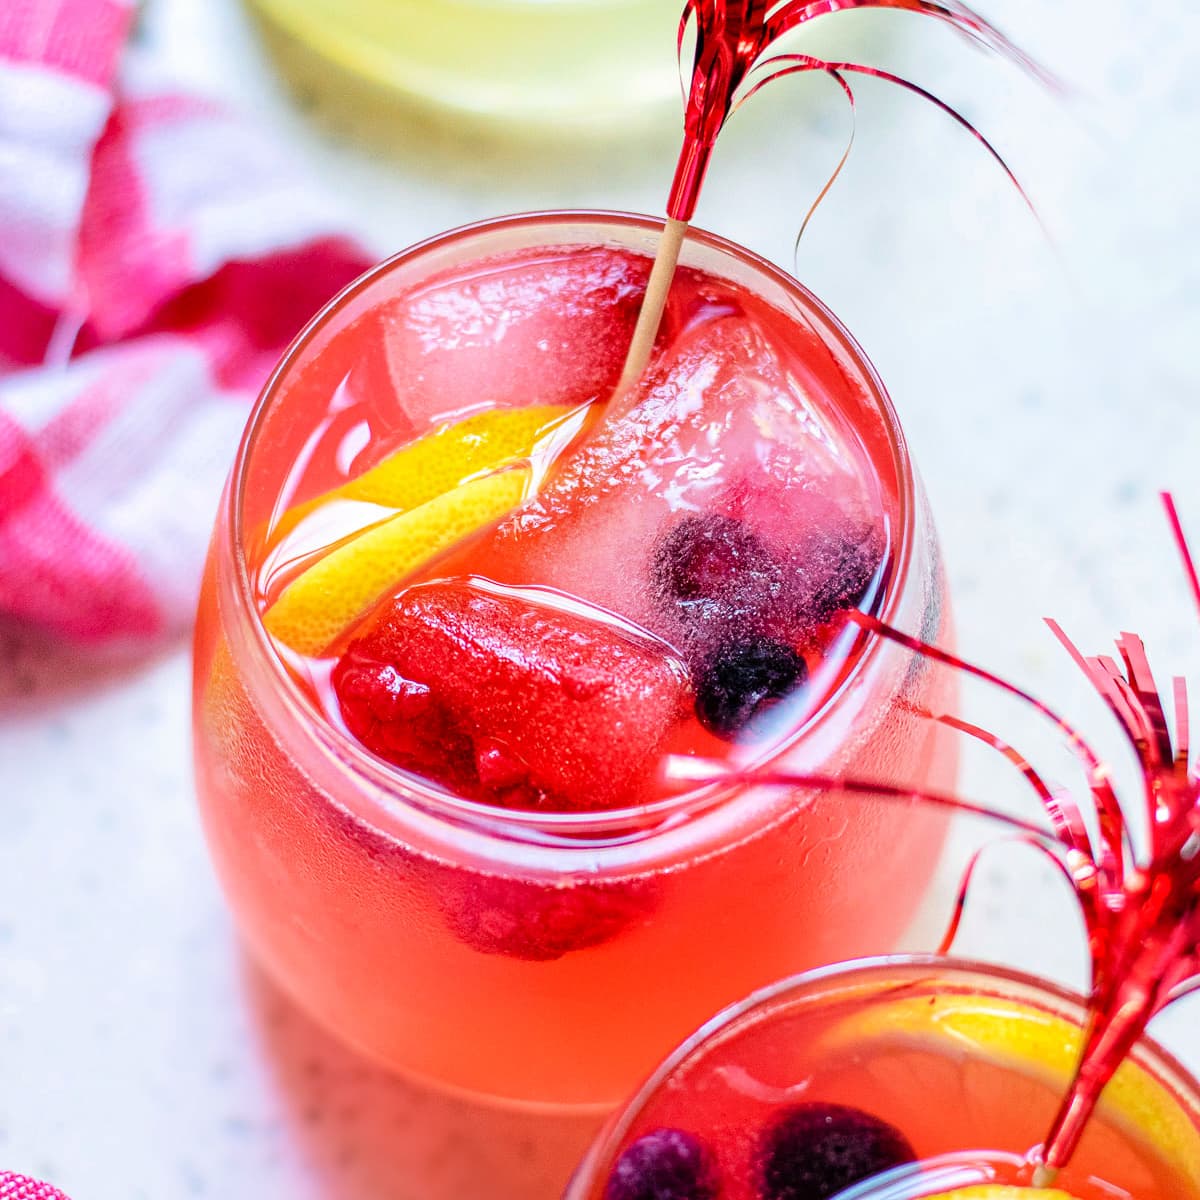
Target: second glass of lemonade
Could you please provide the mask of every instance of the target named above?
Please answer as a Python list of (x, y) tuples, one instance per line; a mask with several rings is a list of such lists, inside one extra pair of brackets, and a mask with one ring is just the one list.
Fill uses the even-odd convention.
[(750, 781), (754, 766), (950, 787), (956, 767), (951, 735), (926, 714), (948, 705), (950, 679), (897, 645), (864, 635), (848, 615), (858, 608), (933, 642), (950, 634), (933, 527), (891, 405), (875, 372), (837, 320), (796, 281), (746, 250), (707, 233), (690, 234), (651, 365), (635, 392), (608, 412), (661, 224), (632, 215), (570, 211), (505, 218), (454, 231), (405, 251), (354, 283), (307, 327), (269, 381), (244, 436), (214, 534), (196, 633), (195, 752), (203, 821), (221, 881), (245, 938), (267, 971), (317, 1020), (383, 1064), (448, 1089), (511, 1104), (557, 1108), (614, 1106), (686, 1032), (739, 995), (817, 963), (894, 949), (922, 899), (942, 842), (946, 817), (930, 807)]
[(1073, 1076), (1089, 1015), (1084, 999), (1029, 975), (993, 966), (927, 956), (900, 956), (835, 965), (772, 985), (713, 1018), (664, 1062), (596, 1141), (563, 1200), (618, 1200), (665, 1196), (704, 1200), (835, 1200), (1058, 1200), (1190, 1200), (1200, 1183), (1200, 1088), (1182, 1067), (1149, 1038), (1141, 1038), (1111, 1080), (1071, 1162), (1048, 1191), (1030, 1188), (1030, 1152), (1042, 1142)]

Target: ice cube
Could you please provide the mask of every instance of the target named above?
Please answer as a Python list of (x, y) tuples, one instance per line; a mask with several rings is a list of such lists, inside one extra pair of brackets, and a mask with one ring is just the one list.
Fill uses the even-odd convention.
[(726, 513), (744, 519), (750, 509), (768, 542), (785, 550), (798, 536), (810, 497), (851, 485), (862, 490), (848, 457), (782, 366), (783, 357), (765, 329), (741, 315), (716, 317), (682, 332), (647, 376), (640, 397), (625, 415), (599, 426), (585, 446), (551, 475), (536, 499), (503, 524), (487, 545), (473, 548), (460, 567), (509, 584), (535, 583), (555, 588), (617, 612), (666, 637), (661, 608), (655, 601), (651, 579), (654, 546), (681, 514)]
[(453, 413), (491, 407), (542, 404), (580, 404), (610, 395), (624, 359), (649, 268), (647, 259), (601, 247), (584, 247), (577, 250), (533, 250), (501, 260), (482, 260), (466, 275), (460, 270), (431, 280), (389, 302), (379, 313), (392, 386), (416, 428)]

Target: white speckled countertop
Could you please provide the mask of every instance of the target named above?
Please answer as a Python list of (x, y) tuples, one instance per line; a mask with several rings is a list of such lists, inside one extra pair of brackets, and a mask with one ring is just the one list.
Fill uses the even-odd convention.
[[(1040, 207), (1052, 245), (976, 144), (914, 100), (863, 85), (856, 153), (806, 239), (798, 270), (857, 335), (892, 390), (940, 525), (963, 650), (1104, 731), (1081, 683), (1038, 619), (1053, 611), (1087, 649), (1101, 649), (1123, 627), (1142, 631), (1163, 671), (1200, 673), (1200, 639), (1154, 493), (1170, 486), (1200, 546), (1200, 238), (1200, 167), (1200, 17), (1192, 0), (981, 0), (981, 5), (1073, 87), (1063, 102), (941, 32), (901, 19), (884, 51), (892, 61), (961, 104), (1006, 151)], [(147, 663), (95, 665), (8, 630), (0, 631), (0, 1165), (53, 1179), (76, 1200), (274, 1200), (554, 1200), (587, 1127), (472, 1111), (371, 1070), (316, 1030), (263, 982), (241, 954), (203, 853), (189, 775), (187, 650), (171, 645)], [(249, 107), (345, 196), (350, 217), (380, 254), (462, 221), (517, 209), (577, 205), (659, 211), (670, 170), (672, 127), (575, 148), (499, 140), (324, 92), (303, 72), (290, 92), (236, 0), (152, 0), (142, 20), (143, 48), (167, 69)], [(786, 265), (800, 216), (842, 147), (846, 116), (829, 85), (818, 81), (761, 95), (729, 128), (697, 220)], [(1021, 854), (999, 854), (981, 878), (963, 948), (1079, 983), (1083, 954), (1064, 896)], [(1158, 1034), (1192, 1068), (1200, 1071), (1200, 1025), (1193, 1008), (1166, 1018)], [(965, 782), (977, 794), (1001, 783), (994, 763), (971, 763)]]

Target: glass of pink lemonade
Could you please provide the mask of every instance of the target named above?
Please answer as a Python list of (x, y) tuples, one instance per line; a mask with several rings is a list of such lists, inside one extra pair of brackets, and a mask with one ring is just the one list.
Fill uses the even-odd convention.
[(860, 608), (932, 641), (949, 636), (934, 531), (894, 413), (874, 370), (836, 319), (796, 281), (744, 249), (704, 232), (689, 236), (650, 367), (618, 415), (603, 411), (619, 374), (661, 223), (630, 215), (570, 211), (504, 218), (445, 234), (394, 257), (345, 290), (302, 333), (268, 383), (243, 440), (216, 528), (196, 629), (195, 756), (202, 816), (220, 878), (245, 938), (269, 973), (317, 1020), (387, 1066), (447, 1088), (523, 1106), (614, 1106), (663, 1053), (714, 1011), (767, 982), (833, 959), (894, 949), (922, 898), (944, 834), (946, 815), (931, 807), (748, 782), (752, 766), (949, 787), (956, 769), (952, 735), (923, 714), (948, 705), (951, 677), (897, 645), (865, 634), (849, 615)]
[(1142, 1038), (1107, 1086), (1071, 1161), (1045, 1189), (1032, 1187), (1028, 1153), (1043, 1141), (1073, 1076), (1088, 1015), (1085, 1000), (1032, 977), (980, 964), (928, 957), (895, 957), (837, 965), (773, 985), (714, 1018), (670, 1056), (597, 1140), (566, 1193), (565, 1200), (913, 1200), (1190, 1200), (1200, 1192), (1200, 1086), (1152, 1040)]

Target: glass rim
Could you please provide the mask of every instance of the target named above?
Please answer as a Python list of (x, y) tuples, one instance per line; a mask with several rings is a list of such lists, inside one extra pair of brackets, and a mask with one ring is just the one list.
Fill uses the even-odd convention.
[[(742, 781), (711, 781), (684, 788), (650, 804), (595, 812), (545, 812), (500, 808), (457, 795), (381, 759), (331, 722), (314, 719), (312, 708), (275, 649), (258, 612), (247, 558), (243, 509), (248, 472), (265, 420), (282, 384), (305, 351), (345, 306), (396, 270), (448, 244), (529, 226), (547, 229), (588, 224), (597, 228), (597, 245), (606, 230), (648, 234), (663, 229), (665, 219), (626, 211), (583, 208), (536, 210), (478, 220), (424, 238), (380, 261), (347, 285), (319, 309), (289, 345), (261, 388), (241, 435), (223, 504), (225, 551), (232, 556), (237, 614), (250, 634), (246, 642), (269, 675), (273, 692), (297, 727), (304, 729), (387, 799), (490, 836), (592, 848), (606, 843), (593, 835), (626, 831), (616, 842), (639, 838), (669, 816), (714, 808), (747, 785)], [(717, 234), (689, 225), (686, 239), (751, 268), (796, 301), (801, 316), (817, 315), (861, 375), (869, 400), (878, 413), (896, 477), (897, 512), (893, 536), (892, 567), (883, 587), (879, 619), (889, 623), (906, 594), (913, 560), (916, 501), (913, 464), (898, 416), (880, 376), (862, 348), (836, 315), (799, 280), (757, 253)], [(786, 738), (775, 740), (744, 769), (754, 770), (791, 751), (838, 706), (839, 699), (866, 674), (886, 646), (883, 638), (866, 631), (845, 674)]]
[[(562, 1200), (584, 1200), (583, 1186), (594, 1182), (596, 1170), (611, 1162), (633, 1124), (676, 1070), (713, 1038), (732, 1028), (738, 1021), (760, 1008), (765, 1010), (779, 1000), (827, 981), (848, 982), (873, 972), (909, 968), (952, 975), (974, 975), (1034, 992), (1038, 999), (1077, 1008), (1083, 1016), (1087, 1011), (1087, 997), (1069, 987), (1017, 968), (971, 958), (925, 953), (903, 953), (862, 957), (820, 966), (770, 983), (718, 1011), (679, 1043), (654, 1069), (597, 1133), (567, 1186)], [(1150, 1066), (1161, 1082), (1168, 1084), (1173, 1095), (1188, 1103), (1200, 1121), (1200, 1080), (1147, 1031), (1143, 1031), (1129, 1053), (1139, 1052), (1144, 1066)]]

